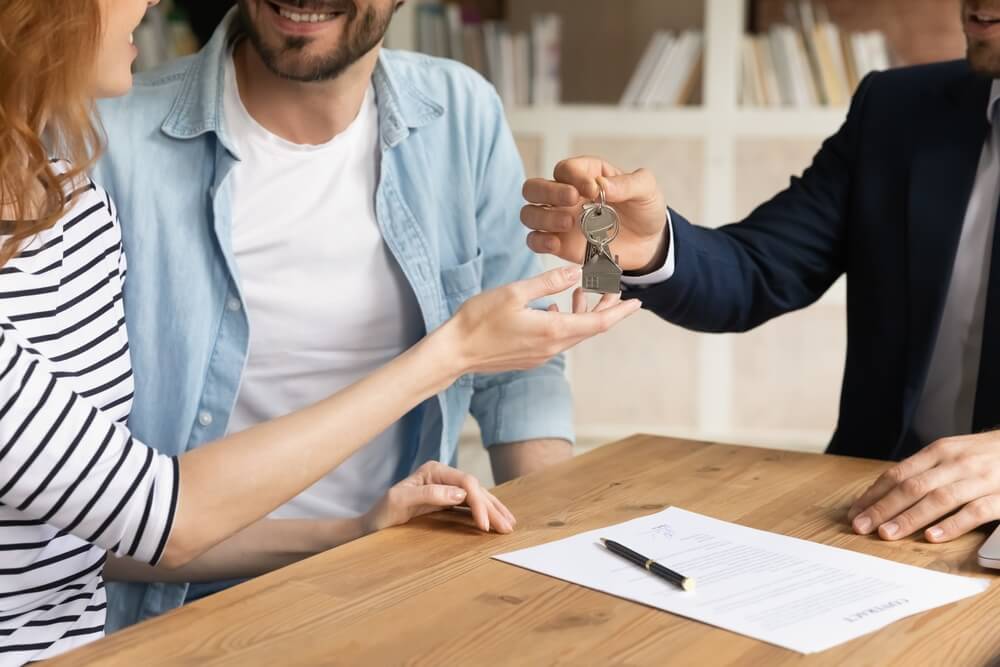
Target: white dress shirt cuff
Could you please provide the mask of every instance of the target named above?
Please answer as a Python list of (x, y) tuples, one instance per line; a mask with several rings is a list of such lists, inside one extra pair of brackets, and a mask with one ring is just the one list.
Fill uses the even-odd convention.
[(639, 276), (621, 276), (622, 284), (628, 287), (646, 287), (655, 284), (664, 282), (673, 276), (675, 270), (674, 237), (670, 212), (668, 208), (666, 213), (667, 219), (667, 229), (669, 236), (669, 242), (668, 253), (664, 263), (660, 268), (650, 273)]

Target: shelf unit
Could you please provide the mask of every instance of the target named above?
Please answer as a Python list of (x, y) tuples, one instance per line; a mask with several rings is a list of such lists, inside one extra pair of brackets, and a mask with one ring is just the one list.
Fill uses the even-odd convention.
[[(817, 149), (822, 139), (835, 132), (845, 117), (846, 109), (774, 110), (742, 109), (738, 104), (741, 40), (747, 25), (747, 0), (704, 0), (705, 51), (702, 106), (653, 111), (633, 110), (612, 106), (564, 105), (554, 107), (509, 109), (508, 119), (516, 138), (532, 147), (533, 156), (525, 159), (529, 175), (549, 175), (556, 162), (574, 154), (580, 138), (599, 137), (605, 146), (617, 141), (650, 142), (650, 161), (663, 141), (680, 141), (697, 147), (700, 190), (695, 203), (700, 203), (699, 225), (716, 226), (738, 219), (749, 211), (737, 209), (737, 190), (750, 173), (738, 173), (740, 142), (794, 143), (800, 155)], [(578, 397), (578, 434), (584, 446), (641, 431), (688, 437), (818, 451), (828, 442), (834, 423), (844, 349), (816, 349), (801, 354), (825, 356), (823, 403), (810, 423), (777, 417), (767, 425), (741, 423), (736, 409), (747, 397), (746, 381), (738, 389), (735, 374), (747, 365), (736, 356), (759, 353), (734, 336), (697, 336), (695, 378), (646, 377), (647, 369), (635, 362), (635, 379), (622, 392), (657, 392), (663, 385), (679, 381), (694, 385), (694, 411), (689, 419), (657, 418), (654, 414), (617, 421), (613, 418), (594, 419), (580, 397), (589, 383), (603, 381), (595, 369), (586, 370), (580, 356), (593, 353), (592, 347), (583, 346), (569, 354), (569, 376)], [(415, 40), (414, 3), (408, 3), (396, 18), (388, 41), (395, 48), (413, 48)], [(842, 279), (813, 308), (826, 306), (832, 327), (844, 326), (845, 285)], [(639, 343), (620, 330), (611, 332), (601, 349), (608, 350), (610, 345), (635, 346)], [(779, 380), (795, 387), (796, 362)], [(642, 341), (650, 355), (658, 354), (654, 339)], [(799, 172), (806, 165), (800, 162), (787, 168), (786, 177)], [(756, 192), (760, 202), (783, 186), (776, 184), (770, 192)], [(793, 328), (781, 334), (790, 338), (800, 336)], [(629, 170), (644, 164), (619, 164)], [(772, 340), (764, 346), (782, 345)], [(665, 187), (669, 203), (672, 192)], [(678, 170), (691, 168), (678, 163)]]

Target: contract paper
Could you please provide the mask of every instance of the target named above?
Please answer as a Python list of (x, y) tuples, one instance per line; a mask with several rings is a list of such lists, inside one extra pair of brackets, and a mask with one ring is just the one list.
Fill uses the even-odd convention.
[[(496, 556), (498, 560), (686, 617), (805, 654), (821, 651), (874, 631), (900, 619), (986, 591), (990, 581), (942, 573), (737, 525), (673, 507), (659, 513), (543, 545)], [(695, 591), (686, 592), (606, 550), (599, 541), (601, 537), (614, 540), (696, 581)]]

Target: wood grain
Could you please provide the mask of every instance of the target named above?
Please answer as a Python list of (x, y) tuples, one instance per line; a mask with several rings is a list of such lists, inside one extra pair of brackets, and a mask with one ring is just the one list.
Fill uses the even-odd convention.
[(66, 655), (52, 665), (293, 665), (362, 664), (369, 665), (648, 664), (779, 665), (990, 664), (1000, 653), (996, 609), (1000, 599), (1000, 586), (970, 599), (912, 617), (819, 655), (805, 656), (495, 561), (489, 556), (634, 518), (672, 505), (750, 526), (947, 572), (993, 577), (975, 564), (975, 553), (985, 536), (979, 532), (940, 546), (913, 539), (890, 544), (851, 533), (843, 518), (850, 501), (888, 464), (874, 461), (637, 436), (503, 486), (496, 491), (520, 519), (514, 535), (477, 535), (463, 515), (442, 513), (365, 538), (190, 605)]

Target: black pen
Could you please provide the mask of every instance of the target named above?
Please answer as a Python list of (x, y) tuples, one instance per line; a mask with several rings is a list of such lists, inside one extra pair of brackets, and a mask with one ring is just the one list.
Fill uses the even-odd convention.
[(695, 587), (695, 579), (684, 576), (640, 554), (617, 542), (603, 538), (599, 539), (608, 550), (623, 558), (672, 583), (686, 591), (692, 591)]

